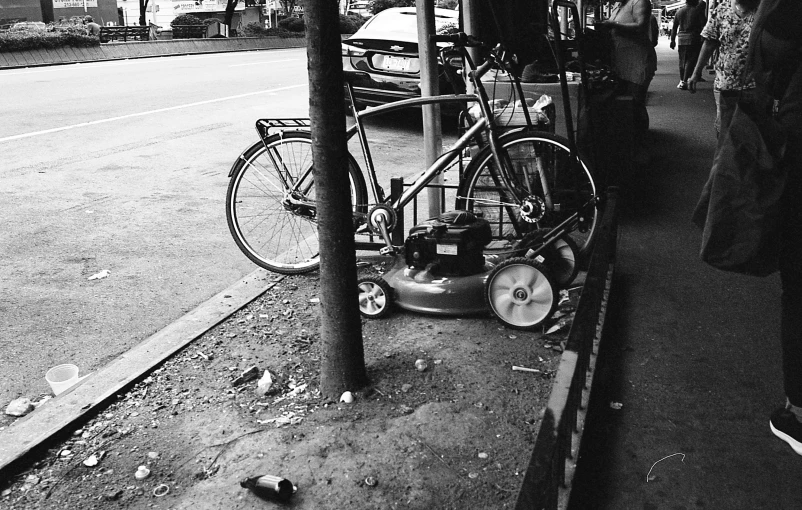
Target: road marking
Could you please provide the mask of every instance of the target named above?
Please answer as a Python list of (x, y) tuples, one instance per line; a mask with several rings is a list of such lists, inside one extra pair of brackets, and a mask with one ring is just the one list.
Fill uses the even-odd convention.
[(296, 61), (299, 59), (287, 59), (283, 60), (265, 61), (237, 64), (232, 64), (228, 67), (235, 67), (255, 65), (261, 65), (278, 63), (283, 62), (289, 62)]
[(305, 83), (303, 84), (295, 85), (260, 91), (252, 92), (191, 103), (141, 112), (120, 116), (102, 119), (44, 130), (26, 133), (0, 138), (0, 143), (54, 133), (84, 127), (118, 121), (126, 119), (188, 108), (258, 95), (274, 93), (309, 86)]

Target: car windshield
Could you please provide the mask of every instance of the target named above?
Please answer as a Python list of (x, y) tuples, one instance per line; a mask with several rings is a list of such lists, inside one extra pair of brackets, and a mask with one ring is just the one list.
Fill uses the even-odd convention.
[[(401, 12), (388, 16), (375, 16), (368, 27), (371, 31), (382, 32), (392, 32), (417, 33), (417, 20), (415, 12)], [(438, 31), (444, 26), (450, 24), (457, 24), (457, 18), (435, 15), (435, 24)]]

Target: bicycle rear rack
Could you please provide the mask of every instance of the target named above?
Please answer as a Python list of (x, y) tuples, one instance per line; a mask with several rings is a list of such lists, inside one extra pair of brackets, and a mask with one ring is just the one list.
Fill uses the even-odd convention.
[(256, 129), (260, 137), (264, 142), (271, 134), (271, 129), (276, 129), (280, 131), (286, 129), (309, 129), (311, 126), (311, 120), (308, 118), (284, 118), (280, 119), (260, 119), (256, 121)]

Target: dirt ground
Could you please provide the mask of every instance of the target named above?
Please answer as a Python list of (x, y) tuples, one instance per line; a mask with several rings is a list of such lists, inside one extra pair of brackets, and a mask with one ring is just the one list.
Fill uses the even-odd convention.
[[(324, 402), (319, 393), (318, 278), (315, 274), (280, 278), (271, 290), (202, 336), (100, 412), (66, 439), (35, 459), (17, 475), (0, 486), (0, 506), (11, 509), (116, 508), (257, 508), (340, 509), (344, 508), (467, 509), (513, 508), (528, 463), (568, 326), (550, 334), (509, 330), (489, 315), (469, 318), (433, 317), (398, 311), (383, 320), (363, 320), (363, 335), (370, 386), (355, 393), (354, 403)], [(297, 489), (287, 504), (261, 499), (239, 485), (240, 480), (267, 473), (289, 479)], [(257, 391), (258, 378), (235, 385), (236, 379), (254, 365), (260, 377), (266, 369), (276, 377), (270, 392), (262, 397)], [(579, 288), (563, 292), (559, 311), (564, 323), (577, 303)], [(141, 480), (134, 477), (139, 466), (145, 466), (150, 474)], [(13, 418), (3, 415), (0, 427), (13, 426)], [(512, 365), (533, 368), (540, 372), (512, 371)], [(415, 369), (419, 358), (427, 362), (425, 371)], [(378, 271), (373, 265), (361, 271)]]

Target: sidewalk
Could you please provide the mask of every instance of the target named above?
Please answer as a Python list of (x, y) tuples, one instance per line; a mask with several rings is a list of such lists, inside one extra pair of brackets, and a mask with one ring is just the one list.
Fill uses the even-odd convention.
[[(602, 350), (570, 508), (579, 509), (668, 509), (691, 508), (736, 509), (802, 509), (802, 458), (769, 432), (769, 414), (784, 402), (780, 366), (779, 321), (780, 282), (777, 275), (764, 279), (730, 275), (705, 266), (698, 258), (700, 234), (689, 219), (711, 166), (715, 142), (713, 123), (715, 112), (710, 75), (695, 96), (675, 88), (678, 81), (677, 56), (663, 36), (658, 49), (658, 72), (650, 89), (652, 163), (623, 181), (614, 299), (618, 313), (608, 318), (614, 328)], [(612, 409), (611, 401), (624, 404), (620, 410)]]

